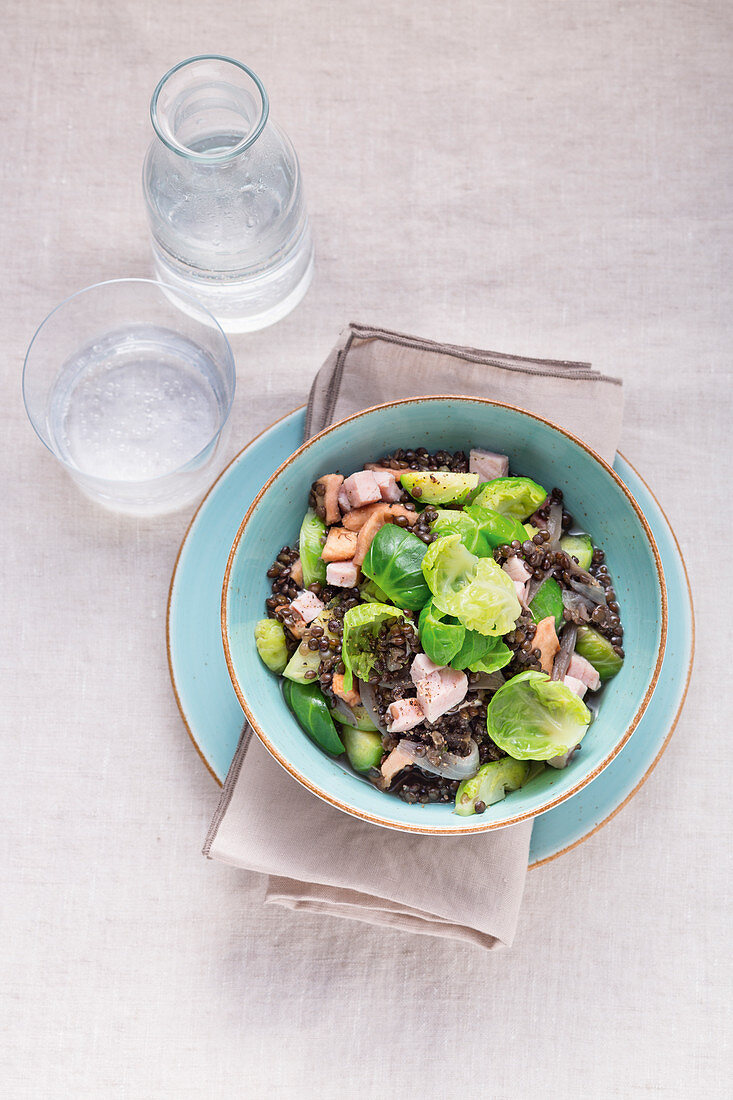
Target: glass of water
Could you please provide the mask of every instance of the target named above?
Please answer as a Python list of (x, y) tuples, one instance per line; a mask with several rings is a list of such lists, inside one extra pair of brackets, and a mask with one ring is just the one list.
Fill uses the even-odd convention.
[(225, 431), (235, 391), (235, 366), (230, 344), (216, 321), (186, 295), (151, 280), (125, 279), (96, 284), (67, 298), (41, 324), (28, 347), (23, 374), (23, 395), (28, 416), (40, 439), (90, 498), (113, 510), (142, 517), (176, 511), (199, 495), (210, 481), (225, 441)]
[(300, 302), (310, 283), (313, 271), (313, 245), (304, 201), (299, 161), (287, 136), (270, 120), (268, 97), (260, 79), (245, 64), (224, 56), (196, 56), (177, 65), (160, 80), (151, 100), (151, 117), (155, 133), (143, 166), (143, 189), (151, 231), (155, 273), (162, 282), (190, 292), (217, 318), (225, 332), (244, 332), (260, 329), (281, 319)]

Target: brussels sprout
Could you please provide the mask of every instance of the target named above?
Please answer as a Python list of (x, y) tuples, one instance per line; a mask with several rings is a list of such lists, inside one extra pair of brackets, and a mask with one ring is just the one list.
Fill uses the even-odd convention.
[(587, 626), (579, 626), (575, 649), (578, 654), (586, 659), (598, 672), (602, 681), (606, 681), (616, 675), (623, 665), (623, 659), (616, 654), (610, 642), (594, 629)]
[(478, 558), (469, 552), (461, 542), (459, 535), (455, 534), (437, 540), (429, 548), (423, 560), (422, 568), (436, 607), (445, 614), (453, 615), (468, 628), (486, 635), (503, 635), (511, 630), (521, 612), (513, 582), (492, 558)]
[(475, 503), (466, 507), (464, 511), (477, 525), (481, 542), (483, 546), (483, 554), (480, 549), (476, 551), (484, 556), (491, 556), (493, 550), (502, 545), (508, 544), (515, 540), (521, 542), (525, 541), (527, 536), (523, 526), (514, 516), (506, 516), (491, 508), (484, 507)]
[(450, 662), (454, 669), (489, 673), (499, 670), (510, 662), (512, 654), (509, 648), (497, 637), (488, 637), (471, 630), (466, 630), (462, 647)]
[(509, 477), (496, 479), (478, 486), (478, 492), (470, 503), (486, 508), (492, 509), (523, 522), (543, 503), (547, 495), (546, 490), (531, 479), (523, 477)]
[(563, 610), (562, 589), (556, 580), (552, 577), (547, 577), (539, 587), (529, 605), (534, 622), (538, 623), (547, 617), (554, 616), (556, 630), (558, 630), (563, 621)]
[(470, 491), (478, 486), (478, 474), (472, 473), (432, 472), (422, 472), (406, 471), (399, 476), (402, 486), (417, 500), (425, 504), (441, 504), (462, 501)]
[(395, 524), (388, 523), (383, 525), (374, 537), (362, 565), (362, 572), (372, 579), (394, 604), (401, 608), (416, 609), (423, 607), (430, 597), (430, 591), (423, 576), (421, 565), (426, 552), (426, 544), (414, 534)]
[(306, 512), (301, 526), (299, 538), (299, 554), (303, 572), (303, 584), (305, 588), (316, 582), (326, 582), (326, 564), (321, 557), (323, 546), (323, 539), (326, 533), (326, 525), (316, 514), (314, 510), (310, 509)]
[(482, 765), (475, 776), (462, 782), (456, 791), (455, 804), (455, 812), (461, 816), (470, 816), (476, 813), (475, 806), (477, 801), (483, 802), (486, 807), (504, 799), (506, 794), (519, 788), (527, 781), (530, 765), (526, 762), (508, 757)]
[(465, 510), (440, 509), (436, 519), (430, 524), (431, 532), (437, 536), (442, 537), (449, 534), (459, 534), (462, 542), (471, 553), (479, 553), (482, 542), (478, 525)]
[(344, 686), (347, 691), (353, 688), (353, 676), (355, 675), (361, 680), (367, 681), (374, 664), (373, 641), (381, 626), (393, 620), (405, 620), (403, 612), (391, 605), (374, 603), (357, 605), (345, 612), (342, 640), (342, 659), (346, 668), (344, 676)]
[(423, 650), (434, 663), (441, 666), (449, 664), (452, 658), (461, 648), (466, 631), (464, 626), (454, 619), (444, 621), (445, 617), (435, 606), (432, 598), (422, 610), (420, 614), (418, 627), (420, 640)]
[(379, 768), (384, 753), (381, 737), (378, 733), (365, 731), (348, 727), (344, 727), (341, 732), (348, 760), (356, 772), (366, 773), (373, 768)]
[(280, 622), (273, 619), (266, 618), (257, 622), (254, 632), (255, 640), (259, 656), (268, 668), (274, 672), (281, 673), (288, 663), (288, 654), (284, 628)]
[[(310, 671), (317, 673), (322, 655), (318, 650), (313, 651), (307, 648), (305, 652), (298, 646), (285, 667), (282, 674), (287, 679), (301, 683), (308, 683), (313, 679), (304, 675)], [(336, 636), (328, 630), (328, 624), (332, 618), (332, 612), (328, 608), (319, 614), (310, 626), (321, 626), (324, 630), (324, 637), (330, 640), (337, 640)]]
[(504, 684), (491, 699), (487, 711), (487, 732), (496, 745), (517, 760), (546, 760), (561, 755), (578, 744), (583, 739), (591, 720), (591, 713), (579, 697), (560, 681), (554, 682), (543, 672), (527, 671), (515, 676)]
[(570, 557), (575, 557), (580, 568), (584, 570), (588, 570), (592, 562), (593, 554), (593, 545), (589, 536), (585, 534), (576, 536), (568, 535), (561, 538), (559, 543), (560, 549), (566, 552)]
[(313, 683), (306, 684), (284, 681), (283, 692), (286, 703), (293, 712), (300, 725), (310, 738), (323, 749), (333, 755), (343, 754), (344, 747), (333, 721), (325, 699), (318, 685)]

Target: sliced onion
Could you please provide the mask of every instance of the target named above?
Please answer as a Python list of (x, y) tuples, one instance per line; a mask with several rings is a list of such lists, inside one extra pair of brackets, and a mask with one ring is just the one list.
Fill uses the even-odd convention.
[(583, 581), (579, 580), (573, 575), (569, 582), (570, 587), (576, 592), (594, 604), (606, 604), (607, 599), (605, 589), (597, 582), (592, 585)]
[(470, 737), (468, 743), (470, 750), (468, 754), (462, 757), (448, 752), (443, 753), (438, 764), (433, 763), (429, 760), (427, 755), (430, 750), (426, 750), (425, 745), (406, 740), (400, 740), (398, 748), (412, 759), (415, 765), (425, 772), (454, 780), (462, 780), (473, 777), (479, 769), (479, 751), (477, 743)]
[(371, 720), (380, 732), (384, 734), (388, 732), (386, 726), (380, 718), (377, 707), (375, 690), (373, 686), (365, 681), (361, 681), (359, 685), (359, 689), (361, 700)]
[(590, 621), (591, 616), (594, 606), (592, 602), (588, 600), (579, 593), (572, 590), (562, 589), (562, 599), (564, 607), (574, 613), (579, 615), (583, 621)]
[(352, 709), (344, 700), (337, 696), (335, 696), (332, 708), (332, 712), (335, 712), (343, 717), (347, 724), (351, 725), (355, 725), (356, 721), (354, 713)]
[(576, 624), (568, 624), (562, 631), (560, 637), (560, 647), (554, 659), (551, 675), (551, 680), (556, 681), (562, 680), (567, 672), (576, 644), (578, 629)]

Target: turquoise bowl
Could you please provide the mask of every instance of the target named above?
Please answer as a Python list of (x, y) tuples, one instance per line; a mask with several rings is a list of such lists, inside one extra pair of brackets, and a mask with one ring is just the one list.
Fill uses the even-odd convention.
[[(222, 592), (222, 634), (228, 670), (238, 699), (256, 734), (279, 763), (304, 786), (333, 806), (372, 823), (415, 833), (450, 835), (488, 831), (534, 817), (566, 800), (597, 777), (630, 738), (651, 698), (662, 664), (667, 627), (667, 597), (661, 561), (653, 535), (635, 499), (609, 465), (579, 439), (538, 416), (504, 404), (465, 397), (431, 397), (398, 401), (366, 410), (328, 428), (299, 448), (265, 484), (243, 519), (230, 552)], [(380, 791), (338, 759), (331, 758), (316, 747), (299, 728), (281, 696), (280, 679), (261, 665), (252, 634), (271, 589), (265, 572), (283, 545), (295, 543), (313, 479), (336, 469), (346, 474), (399, 447), (457, 450), (479, 447), (510, 455), (513, 471), (527, 474), (548, 488), (559, 486), (576, 521), (604, 548), (621, 610), (626, 658), (620, 673), (603, 688), (598, 713), (571, 764), (564, 770), (548, 769), (479, 816), (459, 817), (450, 804), (409, 805)]]

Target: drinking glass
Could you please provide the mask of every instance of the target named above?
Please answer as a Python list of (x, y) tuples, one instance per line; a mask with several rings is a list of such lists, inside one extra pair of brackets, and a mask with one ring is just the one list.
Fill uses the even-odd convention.
[(303, 196), (300, 169), (296, 153), (286, 135), (269, 119), (268, 96), (258, 76), (242, 62), (215, 54), (190, 58), (173, 67), (160, 81), (151, 98), (151, 117), (155, 135), (144, 160), (143, 187), (151, 232), (155, 273), (161, 281), (195, 295), (228, 332), (254, 331), (280, 320), (300, 302), (310, 283), (313, 270), (313, 246)]
[(202, 306), (177, 290), (146, 279), (123, 279), (96, 284), (65, 299), (39, 326), (27, 351), (23, 374), (23, 394), (28, 417), (41, 440), (89, 498), (113, 510), (143, 517), (175, 511), (195, 498), (208, 484), (225, 443), (226, 428), (235, 390), (235, 364), (228, 340), (212, 316), (202, 317)]

